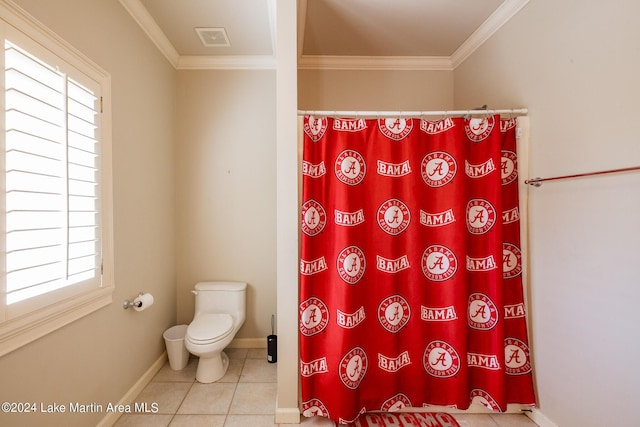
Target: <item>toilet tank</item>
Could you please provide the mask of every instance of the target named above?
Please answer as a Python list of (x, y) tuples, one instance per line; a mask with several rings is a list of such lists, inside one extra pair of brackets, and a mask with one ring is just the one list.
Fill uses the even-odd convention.
[(220, 281), (212, 281), (208, 282), (201, 282), (196, 284), (194, 292), (196, 294), (195, 303), (195, 313), (227, 313), (233, 316), (238, 323), (242, 324), (245, 320), (246, 304), (246, 292), (247, 284), (244, 282)]

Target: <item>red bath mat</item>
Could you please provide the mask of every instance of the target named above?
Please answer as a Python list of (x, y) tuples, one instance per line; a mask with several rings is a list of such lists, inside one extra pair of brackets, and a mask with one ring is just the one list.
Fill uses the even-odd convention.
[(411, 412), (401, 413), (388, 413), (368, 413), (361, 415), (355, 422), (345, 425), (348, 427), (382, 427), (386, 426), (401, 427), (461, 427), (453, 416), (447, 413), (436, 413), (432, 412), (416, 413)]

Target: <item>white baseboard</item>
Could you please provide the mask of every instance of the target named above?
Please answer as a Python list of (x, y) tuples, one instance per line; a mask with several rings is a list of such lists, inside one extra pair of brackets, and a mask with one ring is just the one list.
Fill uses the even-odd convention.
[(560, 427), (550, 420), (537, 408), (533, 408), (531, 412), (525, 412), (526, 415), (540, 427)]
[(277, 424), (299, 424), (301, 420), (301, 416), (299, 408), (277, 408), (276, 406), (275, 413), (275, 418), (274, 422)]
[(262, 338), (237, 338), (233, 339), (231, 343), (229, 344), (228, 348), (267, 348), (267, 341), (266, 337)]
[[(165, 351), (136, 382), (119, 401), (117, 405), (128, 405), (133, 403), (135, 399), (151, 380), (159, 370), (163, 367), (167, 360), (167, 353)], [(97, 424), (97, 427), (108, 427), (114, 425), (122, 414), (122, 413), (116, 411), (110, 412)]]

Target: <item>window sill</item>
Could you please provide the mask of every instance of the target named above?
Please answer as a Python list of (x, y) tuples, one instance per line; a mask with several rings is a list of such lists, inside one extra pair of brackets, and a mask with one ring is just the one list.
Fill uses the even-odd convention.
[(94, 312), (111, 303), (114, 286), (101, 288), (85, 294), (32, 313), (0, 324), (0, 356), (7, 354), (60, 328)]

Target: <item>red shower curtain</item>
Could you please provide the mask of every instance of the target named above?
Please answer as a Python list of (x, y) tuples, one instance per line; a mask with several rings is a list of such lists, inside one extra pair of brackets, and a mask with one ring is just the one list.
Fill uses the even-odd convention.
[(465, 410), (474, 399), (495, 411), (505, 411), (507, 403), (535, 404), (522, 289), (515, 119), (501, 121), (498, 115), (474, 119), (452, 118), (437, 121), (397, 118), (370, 120), (304, 117), (303, 190), (301, 214), (300, 304), (299, 311), (302, 407), (305, 416), (321, 415), (346, 424), (366, 411), (392, 411), (407, 407), (443, 405)]

